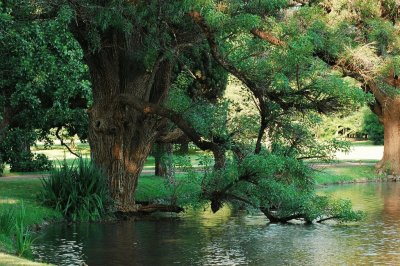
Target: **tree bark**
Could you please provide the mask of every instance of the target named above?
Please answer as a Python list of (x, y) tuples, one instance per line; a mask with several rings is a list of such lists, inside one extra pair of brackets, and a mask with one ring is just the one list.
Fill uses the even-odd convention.
[(155, 175), (158, 176), (166, 177), (170, 176), (172, 169), (172, 161), (170, 157), (171, 155), (172, 157), (172, 151), (173, 145), (170, 143), (158, 143), (154, 145), (155, 170)]
[(380, 162), (377, 163), (376, 167), (378, 171), (385, 172), (392, 175), (400, 175), (400, 98), (396, 98), (390, 99), (390, 98), (386, 101), (386, 105), (381, 109), (380, 116), (380, 121), (382, 121), (384, 126), (384, 152), (383, 157)]
[(137, 185), (139, 176), (144, 166), (145, 161), (164, 121), (156, 116), (145, 114), (121, 103), (118, 97), (122, 94), (132, 96), (144, 101), (159, 104), (163, 102), (169, 88), (172, 65), (169, 60), (164, 59), (161, 54), (151, 67), (145, 67), (141, 60), (130, 56), (141, 48), (140, 38), (136, 36), (128, 38), (122, 33), (115, 29), (111, 29), (102, 35), (102, 48), (95, 52), (91, 51), (84, 37), (86, 28), (78, 23), (72, 31), (85, 53), (85, 59), (90, 71), (93, 95), (93, 106), (88, 110), (89, 120), (89, 141), (92, 161), (107, 174), (111, 196), (114, 200), (117, 211), (122, 212), (136, 212), (139, 207), (135, 204), (134, 195)]
[(188, 154), (189, 150), (189, 141), (184, 141), (180, 143), (179, 153), (184, 154)]

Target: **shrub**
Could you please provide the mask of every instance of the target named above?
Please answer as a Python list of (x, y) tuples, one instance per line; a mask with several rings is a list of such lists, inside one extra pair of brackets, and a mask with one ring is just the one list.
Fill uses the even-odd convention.
[(66, 218), (73, 221), (77, 221), (98, 220), (105, 214), (107, 206), (110, 206), (111, 201), (110, 199), (106, 176), (102, 171), (95, 167), (92, 163), (79, 159), (76, 167), (75, 162), (69, 167), (65, 160), (60, 168), (53, 170), (48, 179), (42, 179), (43, 188), (40, 196), (43, 203), (63, 213)]
[(10, 161), (10, 170), (13, 172), (24, 172), (43, 171), (47, 171), (51, 170), (52, 166), (52, 162), (43, 154), (37, 154), (35, 155), (29, 152), (20, 152), (22, 153), (14, 154), (14, 155)]
[(383, 126), (379, 121), (378, 117), (373, 113), (369, 110), (364, 114), (363, 126), (363, 130), (368, 136), (368, 140), (372, 140), (375, 145), (379, 145), (383, 144), (384, 140), (384, 130)]

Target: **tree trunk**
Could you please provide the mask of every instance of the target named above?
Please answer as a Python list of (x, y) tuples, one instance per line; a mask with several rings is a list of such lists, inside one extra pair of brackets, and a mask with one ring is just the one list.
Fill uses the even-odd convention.
[(173, 145), (170, 143), (158, 143), (154, 145), (155, 168), (155, 175), (158, 176), (167, 177), (171, 174), (172, 168), (172, 161), (170, 157), (172, 156), (172, 151)]
[(222, 148), (214, 148), (216, 149), (212, 150), (215, 162), (214, 163), (214, 169), (216, 170), (220, 170), (225, 168), (226, 164), (226, 159), (225, 150)]
[(189, 141), (185, 141), (180, 143), (179, 153), (184, 154), (188, 154), (189, 150)]
[[(125, 35), (113, 29), (101, 36), (104, 47), (95, 52), (91, 52), (84, 40), (80, 42), (85, 54), (85, 60), (89, 67), (91, 77), (93, 96), (93, 106), (88, 110), (89, 120), (89, 141), (92, 161), (107, 174), (111, 195), (115, 202), (117, 210), (121, 212), (135, 212), (139, 207), (135, 204), (134, 193), (137, 187), (139, 176), (160, 128), (165, 122), (155, 115), (147, 115), (140, 111), (124, 105), (118, 100), (121, 94), (129, 95), (145, 101), (160, 104), (165, 99), (170, 83), (171, 63), (160, 56), (151, 68), (145, 67), (142, 61), (131, 56), (141, 47), (140, 38), (127, 39)], [(75, 34), (79, 40), (80, 29), (76, 29)]]
[(380, 162), (377, 163), (376, 167), (379, 171), (387, 173), (393, 175), (400, 175), (400, 101), (399, 97), (394, 99), (388, 99), (386, 106), (382, 108), (381, 112), (376, 112), (384, 126), (384, 152), (383, 157)]

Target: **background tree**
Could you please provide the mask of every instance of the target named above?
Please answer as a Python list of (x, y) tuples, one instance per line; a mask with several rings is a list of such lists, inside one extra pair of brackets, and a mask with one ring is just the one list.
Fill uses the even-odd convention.
[(364, 112), (363, 123), (363, 131), (368, 135), (368, 139), (372, 141), (376, 145), (380, 145), (384, 144), (384, 129), (382, 124), (379, 120), (379, 119), (375, 114), (368, 110), (368, 111)]
[[(399, 2), (390, 0), (385, 0), (351, 1), (351, 2), (331, 0), (318, 2), (314, 8), (320, 9), (323, 16), (319, 19), (325, 26), (319, 30), (320, 36), (333, 36), (321, 43), (321, 48), (317, 55), (330, 64), (344, 75), (352, 77), (359, 82), (364, 91), (373, 95), (372, 109), (384, 126), (384, 150), (383, 159), (375, 166), (381, 170), (386, 169), (393, 174), (400, 174), (400, 147), (398, 126), (399, 122), (398, 107), (398, 67), (399, 47), (398, 26)], [(334, 49), (326, 45), (335, 42)]]
[(42, 155), (33, 155), (29, 148), (39, 139), (46, 139), (52, 127), (65, 127), (70, 135), (78, 134), (82, 139), (87, 138), (86, 128), (87, 122), (85, 111), (86, 105), (90, 96), (90, 84), (85, 78), (87, 74), (87, 67), (81, 63), (82, 54), (80, 49), (65, 26), (62, 14), (55, 20), (41, 21), (23, 21), (14, 19), (14, 6), (1, 5), (3, 15), (0, 19), (1, 29), (0, 40), (0, 53), (3, 61), (0, 67), (1, 78), (0, 85), (1, 89), (0, 102), (1, 107), (0, 146), (2, 161), (10, 163), (11, 171), (32, 171), (49, 169), (51, 163)]

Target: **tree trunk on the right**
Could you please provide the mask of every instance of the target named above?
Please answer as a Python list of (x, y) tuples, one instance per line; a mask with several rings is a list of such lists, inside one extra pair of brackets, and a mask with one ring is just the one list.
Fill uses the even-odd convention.
[(189, 150), (189, 141), (184, 141), (180, 143), (179, 153), (184, 154), (188, 154)]
[(400, 98), (396, 98), (392, 99), (389, 98), (386, 105), (381, 108), (381, 112), (377, 114), (384, 126), (384, 152), (383, 157), (380, 162), (377, 163), (376, 167), (378, 171), (393, 175), (400, 175)]

